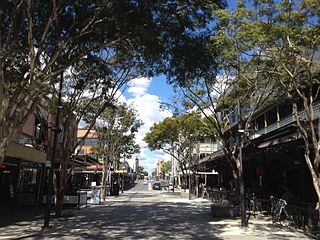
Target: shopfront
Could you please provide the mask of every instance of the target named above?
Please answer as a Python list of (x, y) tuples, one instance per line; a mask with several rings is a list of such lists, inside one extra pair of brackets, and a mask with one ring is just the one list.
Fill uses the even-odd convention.
[(15, 143), (11, 143), (9, 147), (4, 162), (0, 164), (0, 201), (2, 210), (6, 210), (11, 209), (17, 206), (35, 206), (38, 204), (41, 197), (41, 187), (43, 184), (43, 177), (44, 167), (46, 160), (46, 153), (33, 148)]

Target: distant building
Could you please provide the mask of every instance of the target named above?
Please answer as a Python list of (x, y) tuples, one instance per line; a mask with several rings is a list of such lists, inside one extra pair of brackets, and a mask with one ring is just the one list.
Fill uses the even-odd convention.
[[(83, 146), (79, 146), (77, 149), (79, 155), (87, 155), (92, 153), (92, 147), (97, 146), (99, 143), (98, 136), (96, 130), (90, 130), (86, 138), (83, 140), (82, 145)], [(79, 130), (78, 128), (77, 136), (78, 140), (79, 140), (84, 137), (88, 130), (86, 129), (80, 128)]]
[(164, 160), (159, 160), (157, 161), (156, 170), (157, 176), (161, 178), (163, 176), (162, 169), (163, 164)]

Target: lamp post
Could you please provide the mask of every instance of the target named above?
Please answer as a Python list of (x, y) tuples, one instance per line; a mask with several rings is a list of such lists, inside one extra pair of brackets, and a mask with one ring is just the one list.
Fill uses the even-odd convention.
[(173, 189), (172, 189), (174, 193), (175, 183), (174, 168), (174, 156), (173, 158), (174, 153), (174, 149), (172, 147), (171, 154), (172, 154), (171, 157), (171, 174), (172, 172), (171, 176), (171, 180), (173, 185)]
[(243, 176), (243, 156), (242, 152), (243, 144), (243, 132), (241, 124), (241, 114), (240, 95), (240, 91), (239, 80), (238, 78), (237, 93), (238, 117), (238, 122), (239, 120), (238, 126), (238, 130), (239, 136), (238, 134), (239, 148), (239, 160), (240, 164), (239, 169), (239, 175), (240, 195), (240, 200), (241, 218), (241, 227), (246, 227), (247, 225), (246, 214), (245, 195), (244, 185)]
[(189, 137), (189, 145), (190, 143), (189, 150), (189, 161), (188, 168), (189, 176), (188, 180), (189, 190), (189, 200), (191, 200), (191, 167), (192, 155), (191, 144), (192, 146), (191, 141), (191, 134)]
[(59, 86), (58, 101), (58, 105), (56, 111), (55, 128), (51, 130), (54, 131), (54, 135), (52, 153), (50, 161), (50, 166), (49, 179), (47, 188), (46, 205), (46, 209), (44, 219), (44, 224), (43, 228), (48, 228), (49, 226), (50, 219), (52, 192), (53, 176), (54, 164), (56, 156), (56, 148), (57, 144), (58, 136), (60, 132), (59, 124), (60, 120), (61, 104), (62, 91), (63, 83), (63, 73), (61, 73)]
[(125, 166), (123, 166), (122, 169), (123, 170), (122, 173), (122, 192), (123, 194), (124, 184), (124, 174)]

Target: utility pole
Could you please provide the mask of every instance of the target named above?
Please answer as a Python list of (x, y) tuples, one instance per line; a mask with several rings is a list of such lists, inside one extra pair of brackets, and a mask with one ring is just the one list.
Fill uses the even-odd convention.
[(241, 121), (241, 113), (240, 94), (240, 90), (239, 77), (238, 79), (237, 91), (238, 111), (238, 131), (239, 151), (239, 158), (240, 166), (239, 173), (240, 193), (240, 200), (241, 220), (241, 227), (247, 227), (246, 213), (245, 196), (244, 188), (243, 171), (243, 156), (242, 152), (243, 144), (243, 133)]
[(50, 162), (50, 166), (49, 179), (47, 188), (46, 205), (46, 209), (44, 219), (44, 224), (43, 228), (49, 228), (50, 216), (51, 209), (52, 195), (53, 173), (54, 169), (54, 164), (56, 156), (56, 151), (58, 136), (60, 132), (59, 121), (60, 123), (60, 114), (62, 106), (61, 105), (62, 90), (63, 84), (63, 72), (62, 74), (61, 72), (59, 89), (57, 106), (56, 113), (55, 125), (54, 129), (51, 130), (54, 131), (54, 135), (52, 153)]
[[(172, 153), (171, 158), (171, 171), (172, 175), (171, 173), (171, 178), (173, 186), (173, 191), (174, 193), (175, 183), (174, 168), (174, 156), (173, 158), (174, 153), (174, 149), (172, 146), (171, 155)], [(173, 144), (172, 145), (173, 147)]]
[(189, 138), (190, 143), (189, 141), (190, 145), (189, 148), (189, 161), (188, 168), (189, 176), (188, 180), (189, 190), (189, 200), (191, 200), (191, 165), (192, 155), (191, 144), (192, 146), (191, 139), (191, 135)]

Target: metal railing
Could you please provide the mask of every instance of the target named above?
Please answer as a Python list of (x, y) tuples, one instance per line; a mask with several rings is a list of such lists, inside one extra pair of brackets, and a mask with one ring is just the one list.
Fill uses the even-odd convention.
[(315, 208), (315, 204), (305, 203), (300, 202), (296, 201), (287, 201), (282, 199), (271, 197), (270, 200), (270, 211), (272, 218), (273, 223), (286, 221), (290, 224), (298, 228), (305, 230), (309, 232), (313, 232), (318, 231), (320, 226), (319, 217), (319, 212)]
[[(271, 124), (266, 127), (254, 132), (251, 132), (250, 136), (249, 137), (250, 139), (254, 139), (258, 137), (271, 132), (295, 122), (294, 118), (292, 114), (289, 115), (281, 119), (277, 122)], [(314, 119), (316, 119), (320, 117), (320, 102), (318, 102), (314, 104)], [(302, 110), (298, 112), (298, 115), (301, 120), (305, 120), (307, 116), (306, 115), (306, 111), (304, 110)]]

